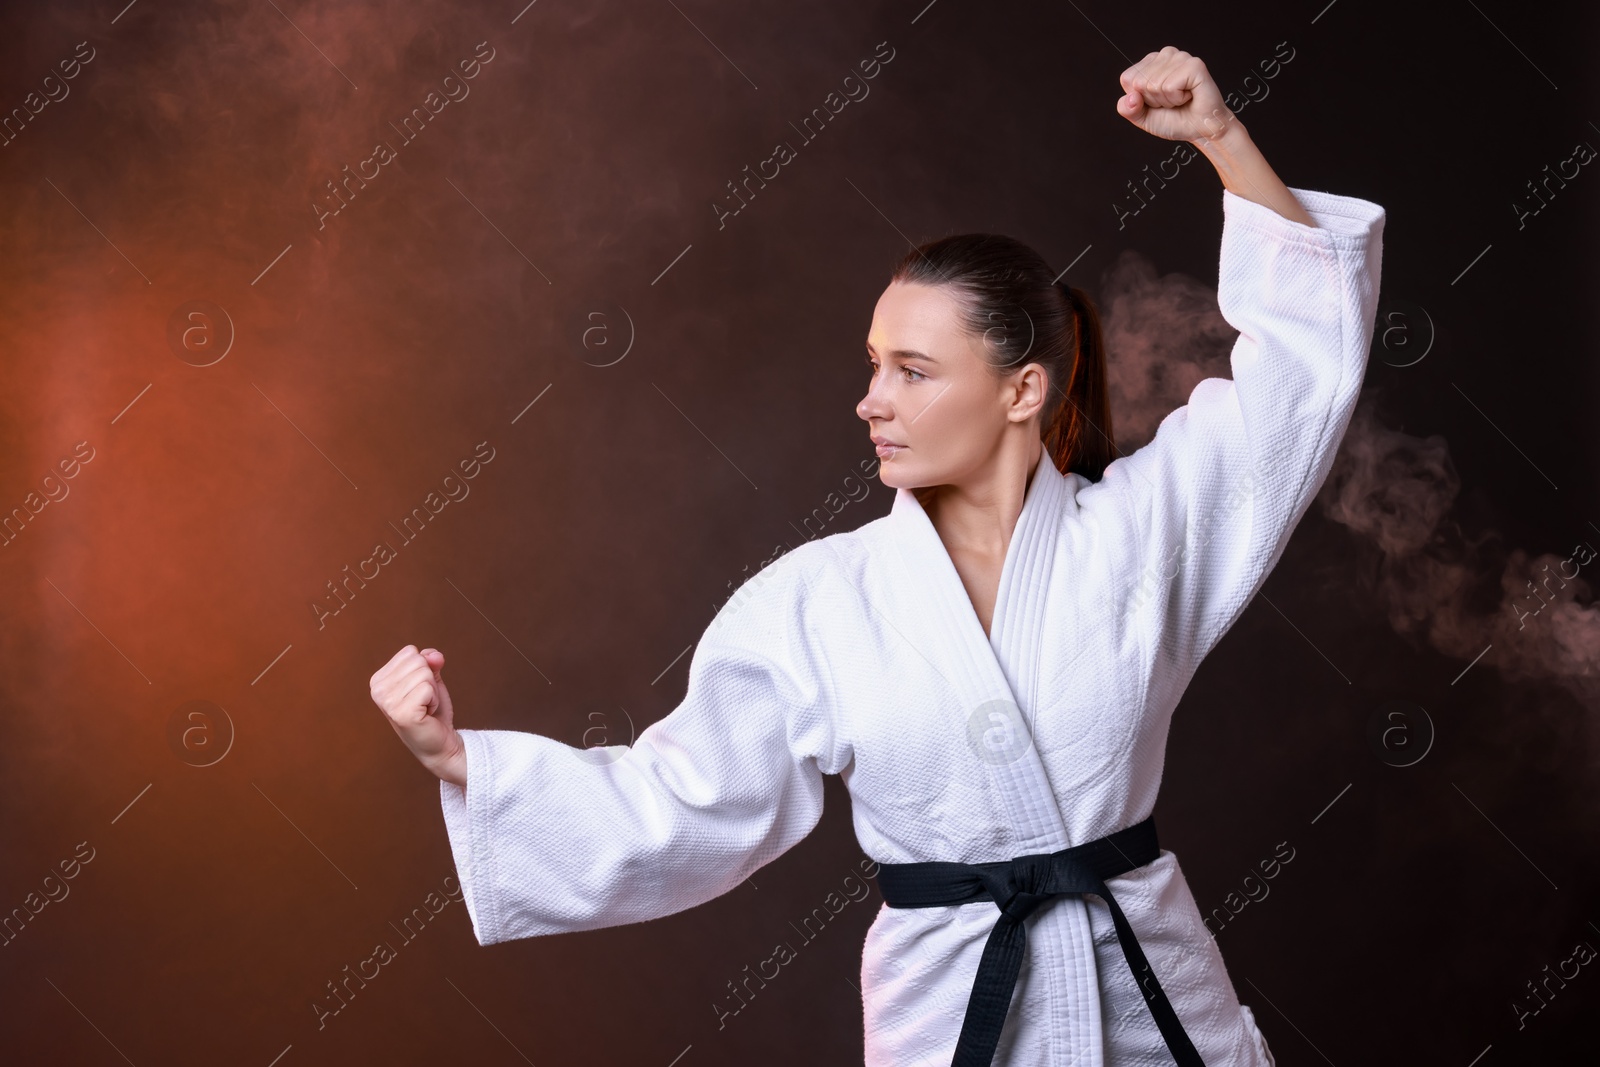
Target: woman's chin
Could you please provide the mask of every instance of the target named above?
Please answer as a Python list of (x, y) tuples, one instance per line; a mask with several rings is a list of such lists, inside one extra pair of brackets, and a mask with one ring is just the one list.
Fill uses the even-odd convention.
[(901, 455), (880, 461), (877, 472), (880, 481), (885, 487), (897, 489), (903, 488), (916, 489), (933, 483), (919, 472), (914, 465), (908, 462)]

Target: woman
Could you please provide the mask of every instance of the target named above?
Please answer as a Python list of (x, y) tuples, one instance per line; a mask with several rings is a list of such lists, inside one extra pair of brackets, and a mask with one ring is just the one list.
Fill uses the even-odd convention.
[(1103, 357), (1094, 307), (1021, 244), (988, 234), (946, 238), (909, 253), (878, 301), (867, 340), (873, 380), (858, 408), (879, 451), (881, 481), (897, 490), (891, 513), (856, 530), (809, 541), (773, 562), (722, 608), (694, 652), (684, 702), (628, 745), (581, 751), (535, 733), (454, 729), (441, 652), (408, 645), (371, 678), (371, 694), (408, 747), (437, 776), (451, 846), (479, 944), (649, 920), (720, 896), (803, 838), (820, 819), (824, 774), (840, 773), (851, 794), (853, 824), (887, 899), (867, 934), (861, 971), (867, 1064), (1272, 1064), (1250, 1009), (1241, 1005), (1173, 854), (1158, 847), (1149, 817), (1158, 793), (1170, 715), (1196, 668), (1257, 591), (1327, 473), (1362, 382), (1379, 281), (1384, 210), (1367, 200), (1285, 188), (1232, 114), (1200, 59), (1169, 46), (1124, 71), (1118, 113), (1154, 136), (1193, 141), (1224, 182), (1218, 306), (1240, 335), (1232, 351), (1233, 379), (1207, 378), (1135, 454), (1113, 459)]

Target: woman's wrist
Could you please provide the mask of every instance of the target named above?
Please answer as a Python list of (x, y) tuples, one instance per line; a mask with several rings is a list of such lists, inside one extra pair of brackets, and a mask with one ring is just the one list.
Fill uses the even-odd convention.
[(439, 778), (465, 789), (467, 784), (467, 760), (464, 743), (458, 731), (452, 735), (456, 743), (455, 749), (432, 765), (429, 769)]
[(1259, 149), (1251, 139), (1248, 130), (1235, 113), (1229, 111), (1225, 117), (1214, 117), (1207, 121), (1208, 134), (1194, 138), (1190, 142), (1208, 158), (1226, 180), (1226, 172), (1236, 172), (1243, 157), (1251, 153), (1259, 155)]
[(1197, 138), (1192, 142), (1214, 166), (1225, 188), (1243, 198), (1270, 208), (1287, 219), (1314, 227), (1316, 223), (1273, 170), (1241, 121), (1231, 111), (1216, 135)]

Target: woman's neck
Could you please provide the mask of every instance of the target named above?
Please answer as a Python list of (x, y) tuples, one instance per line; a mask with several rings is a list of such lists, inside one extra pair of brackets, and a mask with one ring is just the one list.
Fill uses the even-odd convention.
[(944, 484), (916, 489), (914, 493), (928, 515), (947, 550), (973, 552), (1003, 560), (1028, 492), (1041, 462), (1048, 462), (1041, 441), (1033, 439), (1031, 456), (1022, 451), (1012, 454), (1002, 452), (986, 473), (960, 484)]

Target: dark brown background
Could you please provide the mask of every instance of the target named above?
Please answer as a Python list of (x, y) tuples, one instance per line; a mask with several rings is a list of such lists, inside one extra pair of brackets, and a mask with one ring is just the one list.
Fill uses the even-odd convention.
[[(831, 778), (823, 825), (749, 884), (703, 907), (648, 924), (478, 948), (454, 903), (320, 1031), (311, 1003), (454, 871), (433, 780), (410, 758), (368, 697), (367, 678), (404, 643), (442, 647), (460, 726), (535, 730), (580, 745), (600, 712), (617, 743), (681, 698), (690, 647), (738, 580), (787, 547), (872, 451), (852, 408), (867, 384), (861, 345), (888, 268), (910, 241), (981, 228), (1023, 237), (1101, 302), (1111, 337), (1120, 446), (1131, 450), (1203, 374), (1224, 373), (1231, 332), (1214, 311), (1220, 184), (1202, 157), (1118, 229), (1126, 183), (1172, 150), (1115, 115), (1120, 71), (1168, 42), (1202, 56), (1223, 89), (1271, 90), (1239, 114), (1289, 185), (1363, 196), (1388, 208), (1380, 339), (1338, 470), (1264, 589), (1196, 678), (1175, 720), (1158, 822), (1209, 912), (1284, 841), (1296, 856), (1219, 934), (1230, 970), (1282, 1063), (1539, 1063), (1576, 1049), (1600, 998), (1592, 964), (1518, 1028), (1527, 981), (1599, 939), (1594, 794), (1597, 626), (1587, 571), (1519, 630), (1514, 600), (1583, 540), (1597, 546), (1594, 165), (1518, 228), (1513, 202), (1582, 140), (1598, 147), (1593, 14), (1503, 3), (983, 4), (437, 3), (8, 4), (0, 40), (0, 107), (10, 112), (86, 39), (95, 56), (1, 153), (0, 508), (18, 507), (80, 440), (95, 455), (0, 553), (5, 741), (0, 758), (0, 909), (20, 908), (82, 841), (94, 858), (0, 950), (0, 1047), (7, 1062), (289, 1064), (379, 1062), (726, 1064), (860, 1061), (860, 944), (880, 897), (852, 904), (722, 1030), (712, 1006), (859, 862), (844, 788)], [(322, 231), (309, 204), (483, 40), (496, 58)], [(885, 40), (895, 58), (725, 229), (710, 205)], [(311, 604), (485, 439), (496, 458), (321, 630)], [(167, 343), (169, 317), (194, 299), (224, 307), (236, 337), (215, 365), (192, 367)], [(1437, 735), (1420, 763), (1389, 767), (1367, 735), (1375, 713), (1397, 698), (1425, 707)], [(168, 722), (191, 699), (220, 704), (237, 735), (219, 763), (190, 766), (225, 730), (174, 747)], [(887, 512), (892, 494), (875, 480), (822, 531), (849, 529)], [(574, 341), (591, 310), (620, 338), (636, 331), (624, 360)], [(1295, 52), (1268, 82), (1258, 69), (1283, 41)]]

